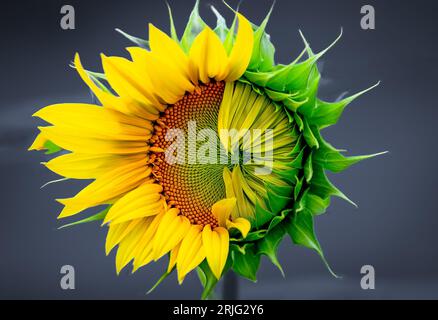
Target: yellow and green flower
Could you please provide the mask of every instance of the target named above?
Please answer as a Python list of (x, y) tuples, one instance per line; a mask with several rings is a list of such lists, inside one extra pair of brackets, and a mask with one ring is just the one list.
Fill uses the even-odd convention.
[[(203, 297), (207, 297), (219, 279), (227, 272), (232, 271), (255, 282), (261, 256), (265, 255), (282, 270), (276, 254), (278, 245), (285, 235), (289, 235), (294, 243), (316, 250), (326, 264), (321, 247), (314, 233), (313, 219), (329, 207), (331, 195), (351, 201), (328, 180), (325, 171), (340, 172), (355, 163), (375, 155), (347, 157), (323, 139), (321, 130), (336, 123), (347, 105), (367, 90), (336, 102), (323, 101), (317, 98), (320, 76), (316, 63), (328, 49), (315, 54), (304, 39), (304, 48), (301, 54), (288, 65), (277, 64), (274, 60), (274, 47), (265, 29), (270, 15), (257, 27), (236, 11), (231, 27), (227, 26), (224, 18), (213, 8), (218, 24), (212, 29), (200, 18), (197, 2), (182, 36), (178, 37), (170, 13), (170, 36), (150, 24), (148, 41), (124, 34), (136, 44), (128, 48), (129, 58), (102, 55), (103, 74), (85, 70), (77, 53), (74, 59), (74, 68), (101, 104), (67, 103), (49, 105), (34, 114), (49, 124), (42, 127), (30, 150), (45, 150), (56, 157), (43, 164), (52, 171), (68, 179), (93, 179), (90, 184), (70, 199), (57, 199), (64, 206), (58, 218), (71, 217), (89, 208), (105, 206), (104, 210), (72, 224), (101, 220), (108, 230), (105, 248), (108, 255), (117, 246), (116, 263), (117, 274), (131, 262), (134, 271), (167, 255), (168, 267), (160, 281), (175, 270), (180, 284), (191, 270), (197, 269), (204, 288)], [(175, 146), (168, 136), (176, 129), (184, 136), (190, 136), (190, 125), (194, 121), (198, 130), (210, 129), (220, 143), (206, 150), (228, 160), (235, 157), (237, 161), (200, 162), (196, 161), (169, 162), (165, 155)], [(195, 153), (202, 141), (195, 140), (193, 150), (185, 148), (181, 158), (197, 160)], [(249, 141), (245, 139), (245, 132), (269, 132), (271, 136), (256, 133)], [(233, 130), (238, 134), (230, 138), (221, 134)], [(270, 155), (270, 163), (263, 162), (262, 155)]]

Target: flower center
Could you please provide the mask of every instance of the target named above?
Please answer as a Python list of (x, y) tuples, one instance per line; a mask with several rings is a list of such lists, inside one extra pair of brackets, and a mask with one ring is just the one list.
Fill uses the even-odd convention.
[[(192, 224), (204, 225), (209, 224), (213, 227), (217, 227), (217, 221), (211, 212), (212, 205), (225, 197), (225, 188), (223, 180), (223, 169), (226, 164), (216, 163), (199, 163), (196, 153), (200, 145), (205, 142), (200, 141), (189, 132), (191, 126), (196, 125), (196, 133), (208, 128), (217, 135), (218, 115), (220, 106), (223, 96), (225, 86), (224, 82), (212, 82), (201, 87), (196, 92), (186, 95), (179, 101), (173, 105), (168, 107), (157, 122), (155, 134), (152, 138), (153, 146), (166, 150), (171, 150), (184, 153), (176, 158), (183, 156), (182, 161), (170, 163), (166, 152), (152, 154), (152, 159), (154, 166), (153, 172), (157, 180), (163, 187), (163, 191), (169, 205), (180, 209), (181, 214), (187, 217)], [(215, 151), (219, 155), (219, 142)], [(193, 149), (189, 148), (190, 143), (197, 147)]]

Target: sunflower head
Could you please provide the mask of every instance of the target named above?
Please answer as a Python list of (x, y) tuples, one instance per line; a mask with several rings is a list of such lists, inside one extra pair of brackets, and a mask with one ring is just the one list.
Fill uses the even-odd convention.
[(287, 233), (295, 243), (315, 250), (327, 264), (313, 229), (313, 218), (327, 209), (332, 195), (351, 201), (328, 180), (324, 170), (339, 172), (353, 164), (374, 155), (347, 157), (322, 138), (320, 130), (336, 123), (347, 105), (367, 90), (336, 102), (328, 102), (317, 98), (320, 75), (316, 62), (329, 48), (315, 54), (304, 39), (304, 48), (301, 54), (288, 65), (276, 64), (274, 60), (274, 47), (265, 31), (269, 16), (257, 27), (237, 11), (230, 27), (216, 9), (212, 8), (217, 17), (217, 27), (211, 28), (200, 18), (197, 2), (182, 36), (177, 36), (170, 11), (171, 30), (169, 35), (150, 24), (148, 41), (124, 34), (136, 44), (127, 48), (129, 58), (102, 56), (103, 74), (84, 69), (77, 53), (74, 59), (74, 68), (101, 104), (66, 103), (47, 106), (34, 114), (50, 125), (38, 127), (40, 131), (30, 150), (44, 150), (56, 156), (43, 164), (54, 172), (68, 179), (91, 179), (90, 184), (71, 198), (57, 200), (64, 206), (58, 218), (70, 217), (92, 207), (105, 206), (104, 210), (72, 224), (98, 220), (109, 227), (105, 246), (107, 254), (117, 246), (116, 265), (117, 273), (132, 261), (133, 271), (167, 255), (170, 261), (162, 279), (175, 270), (180, 284), (191, 270), (197, 269), (205, 288), (203, 297), (207, 297), (220, 277), (230, 270), (255, 282), (261, 256), (265, 255), (282, 270), (276, 254), (280, 241)]

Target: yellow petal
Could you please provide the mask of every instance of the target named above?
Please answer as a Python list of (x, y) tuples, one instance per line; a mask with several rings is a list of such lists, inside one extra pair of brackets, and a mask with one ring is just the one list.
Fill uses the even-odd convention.
[(182, 98), (187, 91), (192, 92), (195, 86), (191, 83), (189, 78), (175, 65), (165, 60), (159, 55), (138, 47), (131, 47), (127, 48), (134, 62), (137, 63), (142, 72), (153, 79), (153, 86), (156, 88), (154, 92), (162, 103), (167, 104), (173, 104)]
[(159, 29), (154, 26), (153, 24), (149, 24), (149, 44), (152, 52), (158, 56), (162, 57), (162, 60), (166, 61), (170, 64), (174, 65), (182, 75), (188, 77), (189, 73), (188, 72), (189, 60), (187, 56), (178, 43), (176, 42), (165, 33)]
[(111, 224), (115, 224), (136, 219), (159, 214), (164, 208), (160, 193), (161, 193), (163, 189), (161, 185), (153, 183), (145, 183), (126, 194), (121, 198), (116, 201), (107, 214), (103, 222), (104, 224), (111, 221)]
[(235, 218), (242, 217), (251, 216), (254, 211), (250, 201), (246, 195), (244, 191), (243, 185), (246, 185), (246, 180), (245, 180), (241, 171), (240, 166), (234, 166), (232, 173), (232, 177), (233, 189), (235, 193), (237, 201), (237, 210), (232, 211), (232, 219), (237, 219)]
[(224, 228), (218, 227), (213, 230), (212, 231), (210, 225), (206, 225), (202, 232), (202, 239), (203, 247), (205, 251), (207, 261), (210, 268), (216, 278), (219, 279), (225, 266), (227, 260), (229, 248), (229, 236), (228, 231)]
[(71, 129), (78, 131), (77, 135), (89, 136), (99, 138), (104, 138), (109, 137), (118, 140), (145, 141), (144, 137), (150, 134), (153, 130), (153, 125), (150, 121), (133, 116), (129, 116), (120, 112), (100, 107), (92, 104), (78, 103), (61, 103), (47, 106), (36, 112), (33, 116), (37, 116), (53, 125), (63, 129), (67, 131)]
[(157, 230), (165, 213), (162, 213), (154, 217), (150, 217), (153, 219), (147, 230), (145, 230), (144, 234), (134, 253), (133, 273), (139, 268), (148, 264), (153, 260), (153, 245), (154, 241), (153, 240), (155, 236)]
[(180, 244), (172, 249), (170, 253), (168, 266), (167, 271), (167, 273), (170, 273), (175, 266), (177, 262), (178, 255), (180, 247)]
[(122, 223), (115, 225), (109, 225), (109, 227), (106, 239), (105, 245), (105, 249), (106, 255), (108, 255), (114, 247), (122, 241), (126, 235), (130, 233), (135, 226), (143, 220), (141, 219), (136, 219), (138, 220), (133, 220), (128, 222)]
[(75, 54), (74, 63), (77, 71), (82, 79), (87, 85), (100, 102), (107, 107), (113, 108), (117, 110), (117, 106), (119, 105), (119, 98), (111, 94), (104, 91), (97, 86), (89, 77), (85, 71), (81, 63), (80, 58), (78, 53)]
[[(46, 138), (62, 148), (66, 150), (79, 153), (98, 154), (127, 154), (146, 153), (149, 149), (149, 144), (145, 141), (130, 141), (116, 140), (109, 138), (96, 137), (90, 136), (81, 131), (76, 130), (73, 128), (50, 126), (46, 127), (38, 127)], [(150, 139), (151, 135), (152, 134), (145, 136), (144, 140)]]
[[(151, 84), (151, 82), (147, 76), (148, 75), (140, 74), (138, 69), (136, 67), (136, 63), (120, 57), (106, 57), (105, 55), (101, 55), (103, 68), (111, 87), (122, 97), (130, 97), (135, 100), (144, 104), (144, 108), (148, 108), (148, 112), (158, 113), (158, 111), (162, 111), (161, 104), (156, 100), (154, 92), (155, 88)], [(152, 109), (151, 106), (156, 106), (156, 109)]]
[(232, 180), (232, 176), (230, 170), (226, 167), (224, 167), (223, 174), (223, 178), (225, 186), (226, 192), (226, 196), (227, 198), (231, 198), (235, 197), (235, 195)]
[(196, 37), (190, 49), (189, 56), (190, 61), (189, 62), (191, 77), (199, 80), (204, 83), (208, 83), (212, 77), (219, 81), (224, 79), (228, 71), (228, 58), (225, 50), (219, 38), (209, 27), (205, 27), (203, 31)]
[(243, 218), (237, 218), (232, 221), (230, 220), (227, 221), (226, 224), (227, 229), (235, 228), (239, 230), (243, 237), (243, 238), (247, 238), (246, 237), (251, 228), (251, 224), (250, 223), (247, 219)]
[(31, 150), (41, 150), (45, 149), (45, 146), (44, 146), (47, 141), (47, 140), (40, 132), (36, 137), (34, 141), (30, 147), (28, 148), (29, 152)]
[(205, 253), (204, 249), (202, 245), (202, 226), (198, 225), (192, 225), (182, 241), (180, 245), (179, 250), (177, 261), (178, 279), (180, 285), (186, 275), (200, 264), (205, 258)]
[(75, 196), (73, 198), (57, 200), (65, 206), (58, 218), (62, 218), (71, 216), (88, 208), (103, 204), (109, 203), (123, 194), (135, 188), (144, 182), (151, 172), (151, 168), (145, 168), (140, 161), (116, 169), (108, 172), (100, 177), (83, 189)]
[(190, 227), (190, 222), (186, 217), (178, 215), (180, 210), (174, 208), (166, 212), (159, 226), (154, 239), (153, 249), (154, 259), (157, 260), (176, 246), (178, 245), (183, 238)]
[(117, 251), (116, 258), (116, 269), (118, 275), (122, 269), (134, 258), (135, 249), (139, 243), (139, 242), (145, 231), (148, 227), (152, 221), (152, 219), (143, 219), (140, 223), (135, 226), (131, 231), (120, 243)]
[(229, 73), (225, 79), (228, 83), (236, 80), (240, 78), (248, 67), (252, 54), (254, 39), (253, 31), (251, 25), (247, 19), (241, 14), (237, 13), (239, 25), (238, 30), (233, 48), (229, 57)]
[(141, 154), (125, 156), (102, 154), (91, 154), (69, 153), (52, 159), (44, 165), (52, 171), (64, 177), (76, 179), (94, 179), (109, 171), (126, 164), (142, 159), (148, 160), (146, 156)]
[(232, 197), (234, 198), (231, 198), (223, 199), (217, 202), (213, 205), (211, 210), (213, 215), (215, 216), (218, 221), (219, 226), (224, 227), (226, 227), (226, 222), (229, 218), (236, 205), (236, 198)]

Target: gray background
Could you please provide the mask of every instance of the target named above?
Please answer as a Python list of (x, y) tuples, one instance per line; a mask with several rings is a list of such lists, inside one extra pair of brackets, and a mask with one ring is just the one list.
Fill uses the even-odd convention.
[[(438, 224), (436, 173), (436, 121), (438, 114), (436, 103), (437, 45), (436, 38), (438, 29), (435, 17), (438, 5), (432, 1), (340, 1), (293, 1), (277, 0), (268, 28), (277, 49), (277, 61), (285, 63), (295, 58), (303, 47), (297, 30), (302, 29), (316, 51), (323, 49), (338, 35), (341, 25), (344, 29), (344, 37), (324, 58), (322, 98), (335, 99), (342, 91), (356, 92), (381, 80), (381, 86), (356, 101), (348, 108), (339, 124), (323, 131), (328, 140), (354, 154), (361, 154), (389, 150), (389, 154), (361, 163), (341, 174), (332, 176), (334, 182), (360, 205), (357, 209), (338, 199), (334, 200), (327, 214), (316, 219), (316, 230), (329, 261), (337, 273), (344, 276), (340, 281), (331, 277), (316, 254), (310, 250), (292, 245), (288, 238), (283, 241), (279, 255), (286, 274), (286, 279), (264, 258), (255, 284), (240, 279), (240, 297), (276, 299), (341, 298), (438, 298), (438, 252), (436, 248), (436, 231)], [(113, 30), (118, 27), (132, 34), (147, 37), (147, 21), (168, 30), (167, 9), (163, 1), (67, 1), (76, 8), (76, 31), (62, 31), (59, 26), (61, 1), (25, 1), (3, 2), (0, 14), (1, 63), (0, 144), (0, 298), (56, 298), (60, 299), (91, 298), (128, 298), (132, 299), (199, 298), (201, 289), (195, 274), (189, 275), (183, 286), (178, 286), (173, 275), (148, 297), (144, 295), (165, 267), (165, 261), (153, 264), (132, 275), (127, 271), (116, 277), (113, 252), (109, 258), (104, 255), (105, 230), (95, 223), (58, 231), (60, 223), (55, 219), (61, 207), (53, 199), (73, 195), (83, 183), (64, 182), (39, 190), (42, 184), (57, 177), (38, 163), (47, 159), (44, 155), (26, 151), (36, 133), (35, 126), (40, 123), (30, 115), (44, 105), (60, 102), (88, 102), (90, 98), (88, 91), (75, 72), (68, 65), (76, 51), (80, 52), (84, 65), (100, 71), (99, 53), (127, 56), (123, 48), (130, 44)], [(260, 23), (271, 4), (270, 0), (243, 1), (241, 9), (253, 22)], [(363, 31), (360, 27), (360, 7), (365, 4), (374, 4), (376, 11), (376, 31)], [(69, 263), (76, 268), (76, 290), (64, 291), (59, 287), (60, 267)], [(360, 267), (369, 263), (376, 268), (376, 291), (360, 290)], [(172, 1), (177, 29), (182, 30), (194, 1)], [(201, 11), (206, 21), (212, 23), (216, 20), (207, 6), (212, 3), (228, 17), (233, 16), (220, 1), (202, 1)]]

